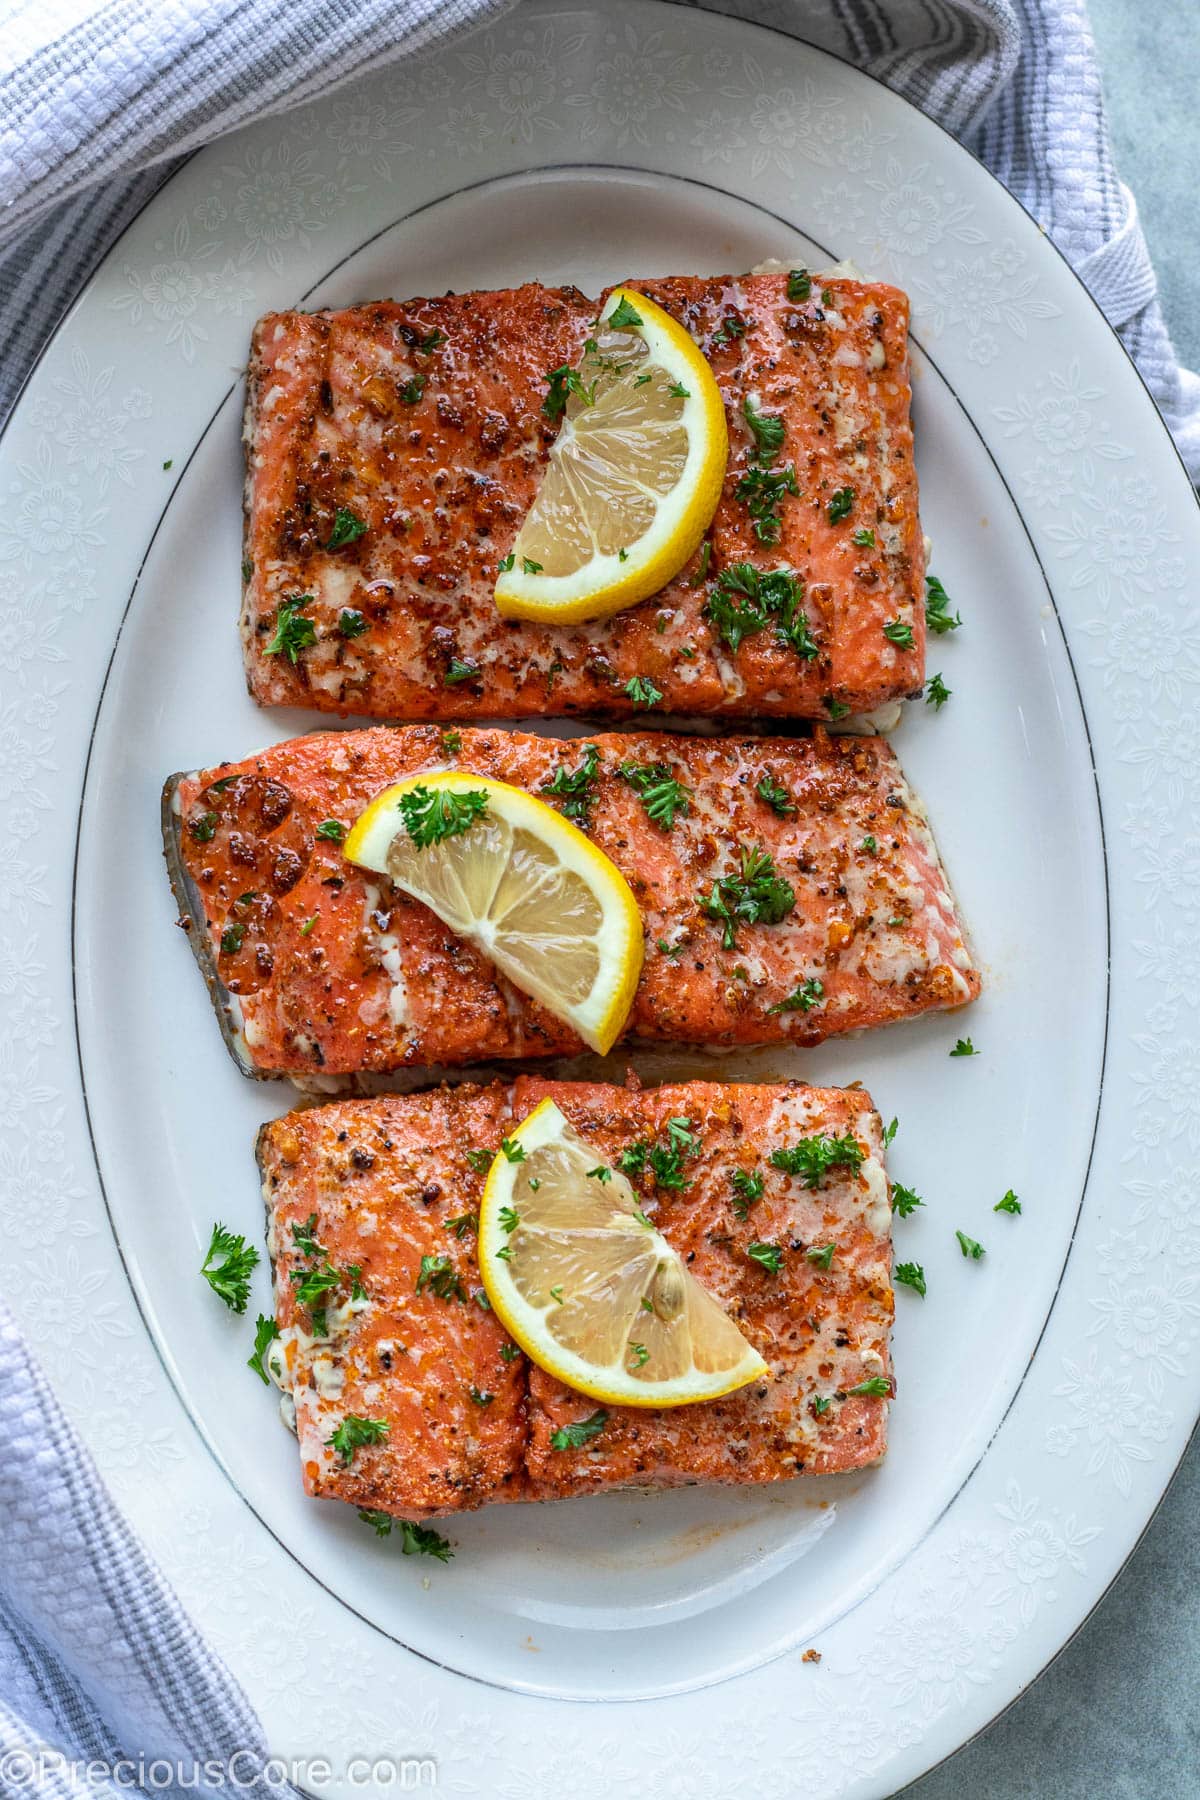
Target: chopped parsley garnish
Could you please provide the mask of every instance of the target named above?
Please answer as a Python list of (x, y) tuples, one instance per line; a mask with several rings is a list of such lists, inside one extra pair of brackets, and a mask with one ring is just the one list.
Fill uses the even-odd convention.
[(415, 348), (424, 353), (430, 353), (446, 341), (446, 334), (438, 328), (434, 328), (417, 341)]
[(621, 763), (617, 773), (633, 790), (642, 802), (651, 821), (665, 831), (672, 829), (677, 814), (687, 815), (689, 810), (690, 790), (672, 776), (669, 769), (663, 764), (647, 764)]
[(584, 747), (582, 763), (574, 770), (569, 772), (565, 767), (558, 768), (552, 779), (541, 783), (540, 791), (558, 799), (562, 813), (586, 830), (589, 821), (591, 808), (596, 798), (595, 790), (600, 762), (600, 753), (596, 745), (588, 744)]
[(962, 625), (961, 616), (950, 612), (951, 600), (939, 579), (930, 575), (926, 580), (926, 598), (925, 607), (927, 628), (935, 634), (941, 635), (957, 629)]
[(477, 1233), (479, 1222), (477, 1212), (469, 1211), (462, 1214), (449, 1218), (445, 1222), (445, 1228), (453, 1233), (456, 1238), (461, 1241), (470, 1233)]
[(469, 1390), (469, 1396), (473, 1404), (483, 1408), (491, 1404), (495, 1397), (492, 1392), (472, 1386)]
[(764, 1242), (751, 1242), (746, 1248), (746, 1256), (771, 1273), (778, 1273), (782, 1265), (783, 1250), (776, 1244)]
[(340, 1455), (344, 1465), (351, 1464), (358, 1449), (383, 1442), (388, 1435), (389, 1426), (387, 1421), (368, 1418), (349, 1413), (332, 1434), (324, 1441)]
[(783, 495), (788, 494), (798, 498), (799, 492), (794, 466), (790, 464), (782, 470), (774, 470), (758, 465), (752, 465), (741, 476), (735, 490), (735, 497), (746, 502), (755, 535), (761, 544), (772, 545), (779, 541), (782, 529), (781, 510)]
[(587, 1177), (597, 1179), (602, 1185), (612, 1181), (612, 1169), (605, 1165), (599, 1165), (585, 1172)]
[(1018, 1216), (1022, 1211), (1021, 1202), (1013, 1190), (1009, 1189), (1004, 1196), (993, 1208), (993, 1212), (1002, 1212)]
[(827, 696), (825, 702), (832, 720), (837, 721), (847, 716), (851, 710), (849, 706), (832, 696)]
[(926, 690), (926, 703), (933, 705), (936, 711), (940, 709), (952, 695), (952, 691), (944, 683), (941, 673), (939, 671), (929, 678)]
[(281, 600), (276, 611), (274, 635), (265, 647), (264, 655), (284, 654), (293, 665), (297, 663), (300, 651), (316, 643), (317, 635), (314, 623), (304, 615), (304, 608), (313, 603), (314, 595), (288, 595)]
[(801, 981), (791, 994), (768, 1009), (770, 1014), (774, 1015), (798, 1011), (806, 1013), (820, 1004), (824, 997), (824, 989), (822, 981), (814, 976)]
[(213, 839), (218, 821), (216, 812), (206, 811), (192, 818), (189, 823), (189, 831), (194, 840), (199, 843), (209, 842)]
[(979, 1260), (985, 1255), (984, 1247), (978, 1242), (960, 1230), (956, 1230), (955, 1235), (964, 1258)]
[(859, 547), (875, 547), (876, 541), (874, 529), (867, 527), (856, 529), (852, 536), (852, 542)]
[(317, 838), (339, 843), (343, 841), (347, 834), (347, 827), (337, 819), (325, 819), (316, 828), (315, 834)]
[(417, 1295), (427, 1288), (438, 1298), (447, 1301), (454, 1299), (465, 1301), (467, 1296), (451, 1259), (447, 1254), (433, 1255), (427, 1254), (422, 1256), (415, 1288)]
[(608, 1413), (600, 1408), (585, 1419), (559, 1428), (553, 1432), (550, 1438), (550, 1446), (553, 1450), (562, 1451), (581, 1448), (601, 1433), (608, 1420)]
[(305, 1257), (313, 1258), (322, 1257), (326, 1254), (324, 1248), (316, 1238), (314, 1232), (318, 1217), (314, 1210), (303, 1225), (292, 1224), (291, 1231), (294, 1244), (298, 1252)]
[(477, 1148), (468, 1151), (465, 1156), (469, 1166), (475, 1173), (482, 1173), (489, 1169), (494, 1159), (494, 1151), (482, 1148)]
[(914, 640), (912, 625), (895, 618), (883, 627), (883, 634), (891, 643), (903, 649), (913, 648)]
[(827, 507), (827, 516), (830, 523), (837, 523), (850, 515), (855, 502), (855, 491), (853, 487), (847, 486), (836, 491), (832, 496)]
[(519, 1347), (515, 1344), (511, 1343), (505, 1343), (500, 1348), (500, 1356), (505, 1363), (512, 1363), (521, 1353)]
[(888, 1397), (891, 1393), (891, 1383), (886, 1377), (871, 1377), (846, 1390), (848, 1395), (861, 1395), (879, 1397)]
[(639, 1139), (620, 1153), (616, 1160), (618, 1168), (628, 1177), (635, 1180), (644, 1176), (648, 1169), (659, 1187), (676, 1190), (685, 1189), (690, 1183), (684, 1169), (684, 1159), (698, 1153), (701, 1143), (699, 1136), (692, 1130), (690, 1118), (675, 1117), (667, 1121), (666, 1142), (649, 1143), (643, 1139)]
[(425, 390), (426, 382), (426, 377), (422, 372), (413, 376), (399, 388), (399, 398), (404, 405), (414, 405), (420, 401)]
[(892, 1210), (902, 1217), (907, 1217), (919, 1207), (924, 1206), (924, 1201), (915, 1191), (901, 1183), (895, 1181), (892, 1185)]
[(346, 608), (341, 610), (338, 621), (338, 631), (343, 638), (352, 639), (362, 636), (369, 630), (369, 623), (361, 612), (355, 609)]
[(815, 1266), (827, 1271), (831, 1268), (833, 1257), (837, 1249), (836, 1243), (831, 1242), (819, 1247), (811, 1247), (805, 1252), (806, 1260)]
[(443, 729), (440, 735), (440, 747), (443, 755), (449, 757), (457, 755), (461, 749), (462, 740), (460, 732), (456, 729)]
[(700, 558), (695, 571), (688, 582), (691, 587), (700, 587), (707, 577), (712, 555), (712, 544), (710, 539), (705, 539), (701, 547)]
[(686, 398), (690, 397), (690, 391), (679, 382), (677, 381), (671, 383), (668, 388), (668, 393), (671, 397)]
[(324, 1335), (324, 1308), (314, 1309), (314, 1303), (320, 1301), (339, 1286), (341, 1279), (339, 1272), (326, 1260), (322, 1265), (311, 1269), (298, 1269), (290, 1271), (290, 1279), (296, 1287), (296, 1302), (310, 1311), (315, 1322), (320, 1312), (320, 1335)]
[(448, 1541), (431, 1528), (410, 1521), (395, 1519), (388, 1513), (376, 1509), (358, 1508), (358, 1517), (381, 1537), (389, 1537), (394, 1527), (400, 1530), (402, 1538), (402, 1555), (431, 1555), (446, 1563), (454, 1554)]
[(464, 833), (487, 812), (488, 796), (485, 790), (458, 790), (442, 787), (431, 790), (423, 784), (419, 784), (400, 798), (399, 809), (410, 839), (418, 848), (422, 849)]
[(889, 1146), (893, 1142), (899, 1131), (899, 1123), (898, 1118), (893, 1117), (889, 1124), (883, 1132), (883, 1143), (885, 1147)]
[(744, 337), (747, 328), (746, 322), (736, 315), (728, 315), (722, 322), (720, 326), (713, 334), (710, 341), (712, 347), (722, 346)]
[(279, 1328), (274, 1318), (261, 1315), (257, 1317), (253, 1353), (247, 1360), (247, 1366), (255, 1371), (265, 1385), (270, 1385), (270, 1378), (264, 1364), (264, 1358), (272, 1342), (280, 1336)]
[(782, 416), (761, 413), (757, 408), (752, 398), (748, 394), (743, 401), (743, 417), (754, 439), (756, 459), (767, 467), (773, 462), (783, 445), (785, 436), (785, 423)]
[(777, 816), (784, 817), (795, 814), (797, 809), (790, 797), (789, 790), (775, 780), (767, 770), (760, 778), (756, 790), (759, 798), (770, 807)]
[(832, 1405), (832, 1399), (828, 1396), (815, 1396), (810, 1403), (813, 1414), (819, 1418), (829, 1411)]
[(332, 550), (356, 541), (364, 535), (368, 528), (367, 523), (352, 510), (345, 507), (339, 507), (336, 511), (331, 534), (325, 548)]
[(578, 372), (569, 365), (564, 364), (548, 372), (546, 379), (548, 383), (548, 392), (542, 404), (542, 412), (550, 421), (559, 418), (565, 411), (569, 395), (574, 394), (586, 405), (594, 405), (596, 384), (586, 385)]
[(522, 564), (523, 572), (531, 575), (543, 572), (544, 565), (528, 557), (522, 557)]
[(526, 1150), (519, 1142), (506, 1138), (502, 1138), (500, 1148), (506, 1160), (511, 1164), (517, 1164), (526, 1160)]
[(805, 590), (803, 580), (786, 568), (763, 572), (748, 562), (731, 565), (720, 573), (702, 608), (704, 617), (713, 624), (722, 640), (736, 653), (745, 638), (757, 634), (773, 622), (778, 641), (791, 647), (806, 660), (814, 660), (820, 652), (809, 630), (807, 617), (801, 608)]
[(234, 922), (226, 927), (221, 935), (220, 946), (222, 954), (234, 955), (240, 950), (244, 940), (245, 932), (245, 926), (239, 922)]
[(510, 1234), (520, 1224), (520, 1213), (515, 1209), (505, 1205), (499, 1210), (498, 1221), (506, 1234)]
[(811, 295), (812, 281), (806, 269), (797, 269), (789, 272), (786, 291), (788, 300), (795, 302), (809, 299)]
[(758, 846), (748, 846), (740, 850), (738, 872), (715, 879), (708, 894), (696, 896), (701, 913), (723, 924), (722, 948), (730, 950), (737, 948), (737, 928), (739, 924), (778, 924), (795, 909), (795, 893), (790, 884), (778, 875), (771, 854)]
[(874, 835), (868, 835), (861, 841), (860, 848), (863, 852), (872, 855), (877, 854), (878, 847), (877, 841)]
[(515, 552), (511, 551), (497, 563), (497, 569), (499, 573), (508, 572), (512, 570), (515, 564)]
[(443, 685), (454, 685), (465, 681), (477, 679), (481, 672), (477, 664), (452, 656), (443, 677)]
[(307, 936), (311, 934), (320, 916), (319, 910), (318, 912), (305, 919), (300, 928), (300, 935)]
[(657, 939), (657, 947), (660, 953), (672, 961), (684, 954), (687, 946), (685, 940), (671, 946), (663, 939)]
[(865, 1153), (851, 1132), (838, 1137), (820, 1134), (799, 1140), (794, 1146), (773, 1150), (770, 1155), (772, 1165), (788, 1174), (802, 1177), (809, 1188), (817, 1188), (825, 1174), (833, 1167), (846, 1167), (856, 1174), (865, 1158)]
[(748, 1217), (749, 1207), (761, 1199), (765, 1185), (765, 1179), (760, 1170), (736, 1169), (731, 1176), (731, 1184), (734, 1190), (733, 1210), (735, 1217), (743, 1221)]
[(627, 295), (623, 294), (618, 304), (608, 316), (604, 323), (613, 329), (625, 329), (641, 326), (644, 322), (642, 317), (634, 308)]
[(894, 1283), (911, 1287), (923, 1297), (927, 1292), (925, 1275), (921, 1265), (914, 1262), (906, 1262), (895, 1265), (893, 1272)]
[(968, 1057), (980, 1054), (974, 1046), (971, 1037), (957, 1039), (954, 1048), (948, 1053), (951, 1058)]
[(649, 1360), (650, 1352), (642, 1343), (630, 1343), (629, 1348), (632, 1359), (631, 1365), (634, 1370), (641, 1368)]
[(663, 698), (663, 692), (648, 678), (634, 676), (624, 684), (623, 692), (635, 706), (647, 710), (658, 704)]
[(560, 1306), (564, 1304), (562, 1283), (550, 1287), (549, 1291), (551, 1296), (556, 1302)]

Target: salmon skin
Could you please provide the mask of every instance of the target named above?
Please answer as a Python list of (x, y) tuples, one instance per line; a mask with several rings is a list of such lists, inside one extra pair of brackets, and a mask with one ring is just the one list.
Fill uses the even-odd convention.
[[(818, 727), (810, 738), (696, 737), (634, 731), (575, 741), (500, 730), (444, 731), (421, 725), (311, 735), (167, 784), (164, 808), (168, 861), (192, 944), (209, 979), (227, 1040), (247, 1074), (332, 1075), (573, 1052), (583, 1046), (565, 1025), (502, 978), (491, 963), (419, 903), (344, 860), (339, 839), (372, 798), (403, 777), (448, 766), (502, 779), (557, 804), (573, 805), (577, 822), (627, 876), (643, 916), (647, 956), (627, 1028), (630, 1039), (703, 1045), (802, 1044), (970, 1001), (980, 985), (924, 813), (883, 738), (831, 737)], [(794, 894), (794, 908), (775, 923), (730, 923), (705, 911), (717, 883), (762, 851)], [(671, 777), (683, 799), (669, 827), (635, 786), (645, 769)], [(572, 776), (591, 767), (595, 776), (572, 802), (547, 791), (561, 770)]]
[[(522, 1079), (506, 1084), (343, 1101), (287, 1115), (263, 1127), (258, 1142), (279, 1333), (268, 1360), (297, 1433), (306, 1492), (413, 1519), (452, 1514), (493, 1501), (560, 1498), (607, 1489), (699, 1483), (756, 1484), (848, 1471), (876, 1462), (885, 1451), (891, 1368), (890, 1205), (879, 1116), (863, 1091), (689, 1082), (650, 1090)], [(653, 1173), (639, 1178), (646, 1212), (769, 1364), (765, 1376), (721, 1400), (671, 1409), (609, 1407), (600, 1433), (579, 1449), (555, 1449), (554, 1432), (595, 1415), (598, 1405), (527, 1362), (481, 1297), (474, 1228), (489, 1156), (513, 1125), (549, 1096), (609, 1164), (630, 1144), (660, 1135), (669, 1119), (686, 1118), (700, 1146), (686, 1161), (686, 1187), (656, 1190)], [(859, 1168), (833, 1166), (815, 1188), (770, 1164), (770, 1153), (808, 1137), (850, 1134), (864, 1155)], [(332, 1440), (349, 1417), (370, 1421), (374, 1439), (347, 1456)], [(737, 1169), (762, 1173), (763, 1195), (747, 1207), (730, 1180)], [(747, 1255), (750, 1243), (779, 1245), (782, 1265), (775, 1274)], [(304, 1304), (304, 1277), (313, 1269), (335, 1271), (336, 1282)]]
[[(634, 283), (686, 326), (710, 362), (726, 403), (731, 452), (723, 494), (704, 548), (658, 596), (603, 622), (565, 628), (502, 620), (493, 601), (494, 578), (534, 497), (559, 422), (544, 413), (551, 370), (578, 363), (600, 304), (572, 288), (524, 287), (322, 312), (269, 314), (254, 328), (244, 430), (247, 466), (242, 635), (249, 688), (257, 702), (390, 719), (519, 718), (557, 714), (625, 717), (639, 708), (625, 690), (634, 676), (653, 683), (671, 714), (835, 718), (919, 692), (924, 678), (923, 545), (911, 438), (907, 296), (886, 284), (778, 274), (672, 278)], [(745, 630), (709, 615), (740, 566), (754, 574), (786, 569), (801, 579), (808, 636), (784, 634), (776, 616), (737, 599)], [(782, 444), (759, 446), (746, 408), (782, 423)], [(281, 646), (279, 624), (299, 601), (302, 621)]]

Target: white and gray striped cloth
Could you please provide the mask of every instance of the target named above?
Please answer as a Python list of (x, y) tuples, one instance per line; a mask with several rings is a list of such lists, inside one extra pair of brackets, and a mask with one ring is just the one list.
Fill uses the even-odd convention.
[[(509, 9), (510, 0), (0, 0), (0, 420), (42, 345), (91, 270), (182, 155), (266, 110), (284, 109)], [(0, 1314), (0, 1791), (56, 1800), (116, 1792), (38, 1758), (39, 1748), (113, 1764), (121, 1754), (189, 1763), (265, 1745), (253, 1712), (125, 1526), (6, 1314)], [(1195, 478), (1200, 478), (1200, 378), (1179, 371), (1155, 297), (1155, 284), (1133, 202), (1112, 168), (1086, 10), (1077, 0), (714, 0), (715, 7), (817, 41), (888, 83), (961, 137), (1017, 195), (1079, 270), (1137, 362)]]

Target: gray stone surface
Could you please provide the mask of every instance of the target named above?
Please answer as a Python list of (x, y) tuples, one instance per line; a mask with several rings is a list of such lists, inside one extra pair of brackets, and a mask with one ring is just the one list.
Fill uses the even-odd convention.
[[(979, 1739), (905, 1791), (906, 1800), (1197, 1800), (1200, 1795), (1200, 1448), (1193, 1445), (1142, 1543), (1096, 1612), (1038, 1682)], [(1200, 368), (1200, 152), (1196, 130), (1200, 96), (1200, 5), (1126, 0), (1090, 0), (1118, 168), (1135, 194), (1158, 275), (1167, 322), (1183, 362)]]

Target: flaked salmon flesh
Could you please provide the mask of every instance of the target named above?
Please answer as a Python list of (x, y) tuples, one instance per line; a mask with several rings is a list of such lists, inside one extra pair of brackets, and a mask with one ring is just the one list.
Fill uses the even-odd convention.
[[(499, 1500), (553, 1499), (623, 1487), (768, 1483), (865, 1467), (884, 1454), (891, 1378), (890, 1206), (880, 1118), (862, 1090), (688, 1082), (649, 1090), (520, 1078), (515, 1083), (343, 1101), (289, 1114), (262, 1128), (259, 1149), (280, 1338), (271, 1351), (277, 1379), (291, 1399), (306, 1492), (416, 1520), (451, 1514)], [(478, 1268), (474, 1225), (490, 1152), (546, 1096), (610, 1165), (630, 1143), (660, 1137), (669, 1119), (686, 1119), (700, 1146), (684, 1163), (685, 1187), (656, 1189), (652, 1173), (640, 1179), (646, 1212), (768, 1363), (766, 1375), (718, 1401), (660, 1410), (602, 1407), (526, 1361), (486, 1303)], [(770, 1155), (811, 1136), (848, 1137), (863, 1152), (860, 1166), (832, 1166), (815, 1187), (771, 1165)], [(578, 1448), (556, 1448), (556, 1431), (606, 1413), (599, 1433)], [(731, 1178), (738, 1169), (762, 1174), (762, 1196), (741, 1208)], [(336, 1284), (304, 1304), (304, 1276), (316, 1267), (334, 1271)], [(751, 1243), (780, 1247), (777, 1273), (748, 1255)], [(348, 1419), (369, 1421), (369, 1431), (338, 1435)]]
[[(670, 278), (633, 283), (685, 325), (711, 364), (726, 404), (731, 452), (723, 493), (704, 547), (659, 595), (604, 622), (561, 628), (501, 619), (493, 602), (495, 576), (533, 499), (559, 424), (543, 412), (551, 370), (578, 363), (599, 307), (576, 289), (539, 286), (264, 317), (253, 331), (244, 432), (247, 464), (242, 635), (249, 690), (258, 702), (373, 717), (436, 720), (582, 714), (623, 718), (640, 707), (632, 678), (651, 682), (672, 714), (836, 718), (920, 691), (924, 677), (923, 542), (912, 448), (907, 297), (894, 287), (833, 276), (810, 280), (782, 274)], [(708, 615), (723, 580), (745, 563), (761, 573), (785, 568), (801, 580), (809, 641), (788, 640), (767, 617), (742, 636)], [(783, 443), (766, 454), (747, 420), (748, 411), (782, 423)], [(293, 603), (305, 622), (283, 647), (278, 627)]]
[[(169, 861), (190, 940), (210, 980), (226, 1037), (247, 1073), (327, 1076), (574, 1052), (582, 1047), (567, 1025), (509, 984), (486, 958), (419, 903), (345, 861), (339, 839), (376, 794), (405, 776), (448, 767), (502, 779), (557, 805), (554, 781), (595, 765), (578, 822), (629, 880), (645, 926), (645, 963), (626, 1031), (630, 1040), (712, 1046), (803, 1044), (971, 1001), (981, 985), (925, 815), (885, 739), (814, 734), (805, 738), (705, 737), (629, 731), (570, 740), (502, 730), (445, 731), (418, 725), (312, 734), (168, 783), (164, 813)], [(749, 852), (766, 853), (795, 902), (777, 922), (727, 922), (707, 912), (717, 882), (737, 874)], [(683, 791), (669, 829), (636, 786), (644, 769), (667, 775)]]

